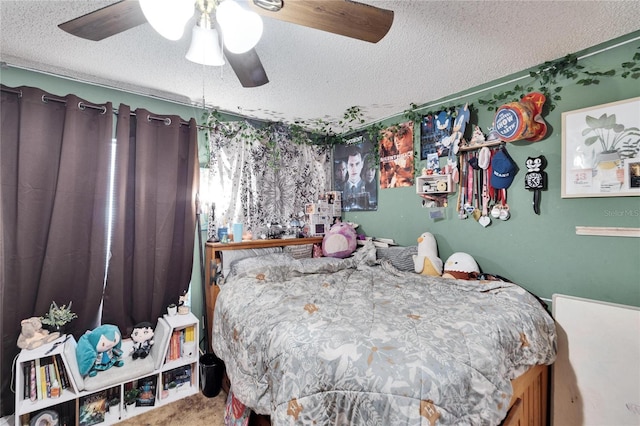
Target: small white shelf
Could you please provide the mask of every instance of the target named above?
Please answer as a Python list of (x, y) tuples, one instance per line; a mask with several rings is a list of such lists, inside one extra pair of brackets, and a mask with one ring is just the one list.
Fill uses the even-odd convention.
[[(15, 410), (15, 425), (20, 426), (37, 412), (44, 409), (58, 410), (65, 404), (64, 411), (74, 413), (75, 424), (78, 425), (80, 402), (83, 398), (112, 389), (119, 399), (119, 403), (106, 411), (104, 421), (97, 425), (110, 425), (147, 412), (164, 405), (195, 394), (199, 392), (199, 320), (191, 313), (172, 316), (167, 315), (157, 320), (172, 330), (170, 335), (184, 333), (189, 329), (189, 341), (193, 343), (193, 348), (188, 348), (189, 356), (184, 355), (184, 351), (179, 350), (179, 356), (172, 360), (167, 360), (171, 344), (171, 338), (167, 339), (160, 352), (164, 362), (159, 368), (141, 376), (129, 379), (125, 382), (111, 385), (106, 388), (93, 391), (78, 391), (69, 368), (70, 364), (65, 355), (63, 342), (53, 349), (53, 345), (64, 340), (64, 336), (33, 350), (22, 350), (16, 361), (15, 369), (16, 387)], [(24, 387), (25, 383), (24, 366), (32, 361), (44, 359), (55, 355), (59, 355), (63, 365), (58, 367), (66, 370), (70, 383), (68, 388), (62, 389), (59, 398), (38, 399), (34, 401), (24, 397)], [(148, 377), (155, 377), (156, 386), (154, 406), (125, 405), (124, 396), (126, 385)], [(165, 376), (169, 371), (180, 368), (189, 369), (190, 380), (175, 388), (163, 393)], [(123, 356), (128, 356), (133, 343), (127, 339), (122, 341)], [(70, 339), (75, 343), (75, 339), (71, 335)], [(184, 342), (180, 342), (181, 348)]]
[(436, 174), (434, 175), (424, 175), (416, 177), (416, 194), (441, 194), (454, 192), (452, 178), (450, 174)]

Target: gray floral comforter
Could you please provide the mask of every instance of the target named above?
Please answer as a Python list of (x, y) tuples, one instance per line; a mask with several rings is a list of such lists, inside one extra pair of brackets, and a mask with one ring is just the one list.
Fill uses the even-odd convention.
[(553, 321), (534, 297), (518, 286), (511, 283), (451, 280), (398, 271), (388, 264), (375, 265), (375, 249), (367, 246), (350, 258), (342, 260), (328, 258), (295, 260), (286, 254), (268, 255), (236, 262), (218, 297), (215, 310), (213, 346), (216, 354), (224, 360), (235, 397), (259, 413), (271, 415), (272, 424), (361, 425), (496, 425), (505, 417), (512, 392), (510, 381), (535, 364), (551, 364), (555, 358), (555, 327)]

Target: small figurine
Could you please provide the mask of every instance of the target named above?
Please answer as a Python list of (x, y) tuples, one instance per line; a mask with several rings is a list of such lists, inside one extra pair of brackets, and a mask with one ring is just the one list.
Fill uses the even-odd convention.
[(470, 146), (474, 146), (483, 144), (486, 140), (485, 136), (482, 131), (480, 127), (476, 125), (474, 125), (474, 129), (472, 135), (469, 145)]
[(153, 338), (154, 334), (154, 331), (150, 322), (141, 322), (134, 326), (131, 337), (134, 343), (131, 351), (131, 355), (134, 360), (138, 358), (143, 359), (147, 357), (154, 342)]
[(178, 310), (178, 314), (183, 315), (185, 315), (189, 313), (189, 307), (186, 303), (188, 298), (186, 289), (181, 296), (179, 296)]

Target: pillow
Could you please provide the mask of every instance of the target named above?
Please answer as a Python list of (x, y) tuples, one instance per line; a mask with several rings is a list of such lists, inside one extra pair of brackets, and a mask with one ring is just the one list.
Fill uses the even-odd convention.
[(376, 248), (376, 257), (378, 260), (385, 259), (389, 261), (398, 270), (410, 272), (415, 272), (414, 266), (413, 255), (417, 255), (418, 250), (416, 246), (401, 247), (397, 246), (382, 248)]
[(336, 223), (323, 238), (322, 245), (322, 249), (323, 255), (327, 257), (344, 258), (348, 257), (355, 251), (357, 244), (357, 235), (355, 229), (350, 225), (346, 223)]
[(249, 249), (237, 250), (225, 250), (221, 251), (222, 269), (222, 273), (224, 277), (227, 277), (231, 269), (233, 262), (249, 257), (254, 257), (268, 254), (277, 253), (282, 253), (282, 247), (274, 247), (272, 248)]
[(265, 255), (253, 257), (249, 257), (235, 261), (232, 265), (229, 274), (225, 279), (225, 283), (229, 283), (233, 280), (245, 277), (250, 277), (255, 278), (259, 275), (263, 275), (263, 279), (267, 279), (271, 281), (285, 281), (289, 276), (291, 271), (299, 261), (293, 259), (291, 255), (287, 253), (273, 253)]
[(295, 259), (311, 258), (313, 253), (313, 244), (307, 244), (303, 245), (297, 245), (287, 246), (283, 247), (283, 252), (291, 255)]

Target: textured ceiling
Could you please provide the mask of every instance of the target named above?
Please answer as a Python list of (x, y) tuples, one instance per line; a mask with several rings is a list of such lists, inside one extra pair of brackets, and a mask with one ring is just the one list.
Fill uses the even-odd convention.
[(0, 59), (10, 65), (48, 72), (106, 86), (183, 103), (202, 105), (203, 97), (208, 107), (265, 120), (309, 123), (317, 120), (336, 121), (352, 106), (360, 106), (367, 124), (401, 113), (413, 103), (420, 105), (581, 50), (640, 29), (640, 1), (478, 1), (368, 0), (363, 2), (395, 11), (392, 29), (379, 43), (373, 44), (265, 18), (263, 36), (256, 49), (271, 82), (259, 88), (243, 88), (228, 64), (223, 67), (209, 68), (189, 62), (184, 57), (189, 45), (190, 31), (178, 42), (165, 41), (147, 23), (99, 42), (83, 40), (58, 29), (58, 24), (109, 4), (114, 1), (0, 1)]

